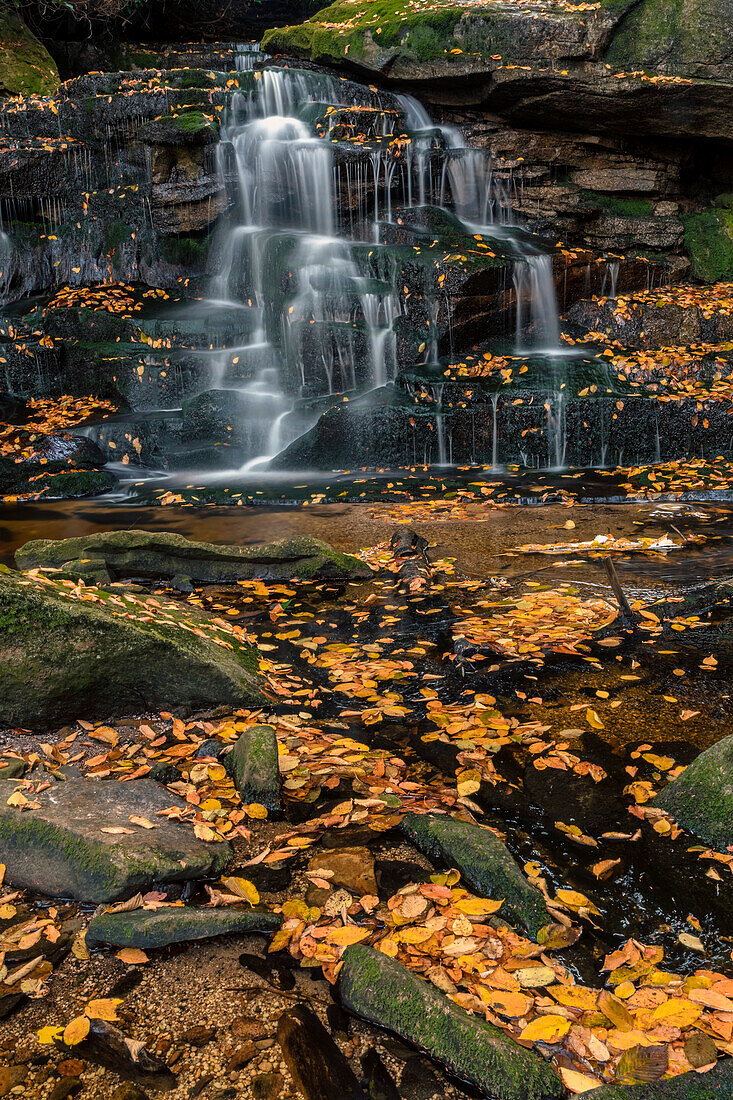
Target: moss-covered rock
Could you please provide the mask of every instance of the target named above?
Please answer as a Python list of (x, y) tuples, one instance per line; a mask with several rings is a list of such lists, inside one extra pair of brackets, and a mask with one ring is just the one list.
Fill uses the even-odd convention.
[(177, 146), (193, 144), (212, 144), (218, 140), (219, 130), (218, 123), (197, 110), (189, 110), (163, 116), (143, 125), (138, 132), (138, 139), (145, 144), (154, 145), (170, 145)]
[[(176, 807), (185, 808), (185, 803), (155, 781), (144, 779), (122, 784), (115, 781), (66, 779), (33, 797), (41, 807), (23, 810), (8, 806), (6, 798), (0, 799), (0, 861), (7, 866), (7, 878), (12, 884), (55, 896), (72, 896), (85, 903), (104, 903), (126, 898), (140, 890), (147, 890), (155, 883), (173, 883), (220, 873), (232, 855), (229, 843), (207, 843), (198, 839), (190, 827), (157, 815), (157, 811)], [(151, 830), (131, 824), (130, 816), (143, 816), (155, 824)]]
[(47, 50), (30, 31), (13, 8), (6, 3), (0, 14), (0, 95), (52, 95), (59, 89), (60, 79), (56, 64)]
[(692, 264), (692, 274), (699, 280), (709, 283), (733, 279), (733, 209), (722, 205), (701, 213), (689, 215), (684, 219), (685, 229), (685, 246)]
[(222, 759), (233, 778), (244, 804), (257, 803), (264, 806), (272, 814), (280, 814), (282, 810), (281, 783), (278, 760), (278, 746), (274, 727), (267, 725), (260, 725), (249, 728), (242, 733), (230, 753)]
[(625, 71), (641, 70), (718, 79), (731, 79), (733, 72), (730, 43), (733, 36), (733, 5), (719, 0), (640, 0), (621, 23), (611, 42), (606, 55), (609, 62)]
[(444, 815), (408, 813), (402, 821), (401, 828), (406, 837), (426, 855), (460, 871), (463, 881), (483, 897), (504, 901), (501, 912), (509, 921), (520, 927), (534, 938), (551, 920), (540, 892), (530, 884), (501, 840), (488, 829)]
[(120, 947), (157, 948), (173, 943), (205, 939), (231, 933), (276, 931), (282, 923), (282, 917), (278, 914), (256, 909), (244, 910), (221, 908), (183, 907), (167, 907), (154, 911), (139, 909), (128, 912), (104, 913), (94, 918), (87, 928), (85, 942), (90, 947), (108, 945)]
[(500, 1030), (461, 1009), (434, 987), (392, 959), (372, 948), (357, 945), (347, 948), (344, 954), (339, 986), (342, 1002), (348, 1010), (365, 1019), (387, 1029), (420, 1048), (459, 1077), (469, 1082), (496, 1100), (551, 1100), (565, 1096), (564, 1088), (555, 1070), (538, 1055), (515, 1044)]
[(662, 1080), (651, 1083), (630, 1085), (611, 1085), (601, 1087), (587, 1094), (597, 1100), (728, 1100), (733, 1094), (733, 1059), (729, 1058), (718, 1063), (714, 1069), (703, 1073), (691, 1071), (669, 1080)]
[(39, 540), (27, 543), (16, 552), (16, 562), (19, 568), (61, 569), (70, 562), (92, 557), (104, 559), (111, 574), (122, 577), (148, 577), (159, 579), (186, 576), (199, 583), (234, 583), (239, 580), (257, 578), (283, 581), (293, 579), (364, 579), (372, 575), (369, 568), (353, 556), (340, 553), (320, 540), (304, 536), (288, 538), (274, 543), (247, 546), (221, 545), (191, 540), (174, 533), (130, 530), (97, 533), (65, 540)]
[(224, 648), (208, 637), (195, 635), (189, 627), (197, 612), (186, 608), (189, 629), (172, 623), (145, 622), (125, 615), (120, 605), (100, 600), (75, 601), (48, 584), (4, 572), (0, 576), (0, 722), (34, 729), (83, 717), (105, 716), (178, 705), (205, 706), (220, 704), (239, 705), (246, 700), (260, 700), (254, 651), (244, 647)]
[(666, 786), (654, 800), (655, 805), (671, 813), (680, 826), (716, 849), (725, 852), (733, 843), (733, 734), (723, 739), (710, 748), (701, 753), (681, 775)]

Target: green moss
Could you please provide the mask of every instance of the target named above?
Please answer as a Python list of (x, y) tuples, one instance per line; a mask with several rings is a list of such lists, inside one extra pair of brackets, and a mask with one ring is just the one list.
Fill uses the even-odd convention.
[(179, 236), (163, 238), (161, 242), (163, 254), (166, 261), (172, 264), (188, 267), (200, 267), (204, 265), (207, 259), (211, 245), (212, 235), (208, 233), (205, 237), (187, 236)]
[(707, 283), (733, 279), (733, 208), (715, 208), (705, 212), (686, 216), (683, 220), (685, 228), (685, 246), (692, 262), (692, 272), (695, 278)]
[(540, 1055), (516, 1045), (497, 1028), (459, 1008), (433, 986), (379, 951), (359, 945), (347, 948), (344, 954), (340, 982), (341, 999), (348, 1010), (395, 1033), (428, 1053), (463, 1079), (478, 1087), (484, 1094), (503, 1100), (559, 1100), (565, 1093), (558, 1074)]
[(173, 943), (205, 939), (229, 933), (260, 932), (276, 931), (282, 925), (282, 916), (260, 909), (217, 909), (192, 907), (157, 911), (137, 910), (126, 913), (103, 914), (93, 919), (87, 929), (86, 941), (88, 946), (109, 945), (120, 947), (157, 948)]
[(401, 827), (404, 834), (425, 854), (459, 870), (467, 885), (484, 897), (496, 900), (504, 899), (501, 914), (524, 929), (531, 936), (536, 937), (542, 927), (551, 922), (541, 894), (527, 880), (506, 847), (492, 831), (444, 815), (408, 813), (403, 820)]
[(627, 71), (639, 69), (685, 74), (704, 74), (726, 63), (730, 48), (731, 18), (726, 13), (726, 5), (721, 5), (719, 0), (641, 0), (623, 21), (611, 42), (606, 55), (608, 62)]
[(0, 94), (23, 95), (52, 95), (58, 90), (60, 79), (56, 65), (48, 51), (31, 33), (15, 10), (0, 11)]
[(289, 52), (308, 55), (314, 60), (343, 59), (347, 52), (350, 59), (357, 60), (368, 51), (397, 49), (421, 60), (428, 60), (443, 56), (455, 43), (453, 32), (466, 9), (457, 4), (437, 9), (405, 12), (405, 5), (398, 0), (375, 0), (365, 8), (350, 0), (338, 0), (301, 25), (285, 28), (274, 28), (263, 35), (263, 49), (273, 52)]
[(604, 210), (625, 217), (647, 217), (653, 214), (653, 205), (650, 200), (633, 197), (624, 197), (588, 191), (585, 196), (586, 200), (593, 206), (599, 206)]

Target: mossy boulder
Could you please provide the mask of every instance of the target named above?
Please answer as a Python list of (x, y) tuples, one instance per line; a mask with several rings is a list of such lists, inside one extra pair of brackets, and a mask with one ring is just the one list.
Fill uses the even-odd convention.
[(16, 563), (20, 569), (60, 569), (85, 558), (102, 558), (113, 576), (161, 579), (185, 576), (198, 583), (234, 583), (239, 580), (257, 578), (281, 581), (296, 579), (365, 579), (372, 575), (370, 569), (355, 557), (339, 552), (320, 540), (304, 536), (288, 538), (269, 544), (256, 544), (249, 546), (221, 545), (191, 540), (174, 533), (131, 530), (104, 532), (63, 540), (39, 540), (27, 543), (16, 552)]
[[(71, 896), (85, 903), (96, 904), (119, 900), (151, 888), (154, 883), (172, 883), (219, 874), (232, 856), (228, 842), (210, 843), (197, 839), (191, 827), (156, 815), (161, 810), (186, 807), (186, 803), (150, 778), (122, 784), (114, 780), (69, 780), (52, 782), (50, 788), (32, 797), (41, 807), (20, 809), (6, 805), (13, 787), (6, 782), (7, 792), (0, 800), (0, 861), (6, 865), (8, 882), (52, 896)], [(131, 824), (130, 815), (144, 817), (155, 825), (152, 829)]]
[(670, 1080), (662, 1080), (644, 1084), (603, 1086), (588, 1093), (596, 1100), (728, 1100), (733, 1094), (733, 1059), (729, 1058), (719, 1062), (712, 1070), (701, 1073), (691, 1071), (680, 1075)]
[(154, 910), (137, 909), (129, 912), (104, 913), (93, 918), (86, 931), (85, 942), (90, 947), (109, 945), (118, 947), (157, 948), (173, 943), (206, 939), (230, 933), (261, 932), (275, 932), (283, 922), (279, 914), (257, 909), (242, 910), (238, 909), (175, 906)]
[(187, 608), (179, 623), (148, 621), (132, 617), (119, 597), (99, 593), (81, 602), (66, 595), (56, 586), (9, 572), (0, 573), (0, 723), (27, 728), (42, 728), (78, 718), (115, 715), (173, 706), (241, 705), (245, 700), (260, 700), (255, 651), (242, 645), (225, 648), (209, 637), (193, 634), (197, 611)]
[(726, 852), (733, 843), (733, 736), (731, 734), (700, 754), (681, 775), (666, 786), (654, 800), (654, 805), (670, 812), (681, 827), (719, 851)]
[(684, 220), (685, 230), (685, 246), (690, 258), (694, 277), (706, 283), (733, 280), (733, 209), (722, 204), (700, 213), (688, 215)]
[(238, 739), (230, 753), (222, 758), (224, 765), (233, 777), (243, 803), (247, 805), (254, 803), (264, 806), (270, 814), (279, 815), (282, 811), (282, 800), (281, 783), (278, 760), (278, 745), (274, 727), (267, 725), (258, 725), (245, 730)]
[(59, 89), (60, 79), (56, 64), (45, 47), (31, 32), (15, 11), (5, 3), (5, 11), (0, 11), (0, 95), (52, 95)]
[(488, 829), (441, 814), (420, 814), (410, 813), (403, 818), (400, 830), (422, 853), (460, 871), (464, 883), (483, 897), (504, 901), (500, 914), (535, 938), (541, 929), (551, 922), (543, 897), (528, 881), (502, 841)]
[(565, 1090), (555, 1070), (539, 1055), (515, 1044), (499, 1029), (460, 1008), (436, 988), (381, 952), (357, 944), (345, 950), (339, 984), (342, 1003), (351, 1012), (392, 1032), (420, 1048), (458, 1077), (470, 1083), (495, 1100), (553, 1100), (565, 1096)]

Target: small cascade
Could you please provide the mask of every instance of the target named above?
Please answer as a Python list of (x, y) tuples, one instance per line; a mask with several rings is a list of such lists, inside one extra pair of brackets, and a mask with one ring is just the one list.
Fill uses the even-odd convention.
[(525, 257), (515, 265), (513, 276), (516, 303), (515, 334), (517, 352), (521, 354), (536, 352), (551, 354), (561, 352), (558, 307), (552, 269), (552, 256), (538, 253)]

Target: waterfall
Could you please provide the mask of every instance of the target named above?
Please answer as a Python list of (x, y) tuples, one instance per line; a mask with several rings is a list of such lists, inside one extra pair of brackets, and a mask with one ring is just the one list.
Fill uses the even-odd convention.
[[(467, 147), (458, 129), (434, 124), (424, 107), (409, 95), (389, 96), (322, 73), (278, 68), (255, 70), (256, 46), (239, 46), (236, 63), (246, 77), (230, 96), (223, 115), (216, 163), (230, 206), (218, 233), (209, 304), (242, 317), (239, 343), (208, 353), (215, 366), (210, 377), (215, 387), (236, 392), (237, 442), (243, 471), (259, 470), (312, 426), (330, 404), (390, 385), (399, 375), (397, 324), (403, 309), (399, 267), (390, 248), (390, 234), (398, 231), (405, 210), (433, 205), (460, 221), (466, 234), (504, 236), (521, 255), (515, 266), (517, 345), (555, 351), (560, 343), (551, 257), (536, 250), (511, 228), (511, 209), (504, 182), (496, 179), (490, 153)], [(420, 365), (431, 370), (439, 368), (439, 293), (429, 286), (420, 307), (420, 324), (426, 326)], [(437, 392), (435, 425), (439, 463), (452, 462), (452, 411), (442, 409), (442, 385)], [(496, 404), (494, 400), (493, 458), (497, 459)], [(350, 145), (347, 134), (358, 123), (359, 139)], [(555, 457), (562, 457), (563, 445), (558, 442)]]

